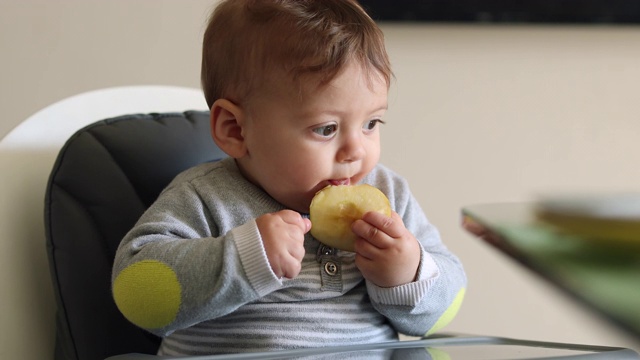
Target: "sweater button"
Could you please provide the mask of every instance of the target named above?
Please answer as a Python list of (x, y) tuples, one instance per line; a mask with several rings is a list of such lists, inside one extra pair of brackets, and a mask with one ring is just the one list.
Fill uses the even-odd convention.
[(334, 251), (333, 252), (333, 248), (330, 247), (325, 245), (322, 245), (320, 249), (321, 256), (322, 255), (333, 255)]
[(338, 269), (337, 265), (333, 262), (328, 262), (326, 263), (325, 264), (324, 269), (327, 274), (331, 276), (335, 276), (337, 274), (338, 270)]

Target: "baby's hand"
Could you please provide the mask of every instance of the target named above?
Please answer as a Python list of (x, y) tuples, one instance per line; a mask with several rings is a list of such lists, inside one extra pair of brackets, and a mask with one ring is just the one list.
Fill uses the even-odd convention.
[(301, 269), (301, 262), (305, 253), (304, 244), (304, 234), (310, 230), (311, 226), (310, 220), (302, 217), (299, 213), (291, 210), (283, 210), (278, 212), (266, 214), (257, 218), (256, 221), (265, 248), (266, 254), (273, 272), (280, 278), (293, 278), (297, 276)]
[(352, 223), (352, 230), (359, 238), (355, 241), (356, 265), (366, 279), (381, 287), (391, 287), (405, 284), (415, 280), (420, 260), (421, 252), (418, 242), (405, 226), (400, 216), (394, 211), (389, 217), (376, 212), (367, 212), (363, 218)]

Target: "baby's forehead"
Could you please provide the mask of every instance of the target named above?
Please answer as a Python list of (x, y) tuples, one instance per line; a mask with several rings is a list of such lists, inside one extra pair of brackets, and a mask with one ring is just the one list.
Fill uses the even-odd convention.
[(352, 96), (353, 104), (359, 103), (361, 99), (367, 99), (366, 104), (356, 105), (358, 107), (377, 109), (386, 108), (388, 91), (388, 86), (384, 76), (374, 71), (370, 71), (357, 64), (352, 63), (326, 82), (321, 82), (323, 78), (312, 74), (306, 77), (300, 77), (295, 81), (293, 77), (283, 78), (273, 78), (268, 82), (263, 83), (259, 90), (253, 91), (242, 106), (250, 109), (254, 116), (263, 109), (276, 107), (288, 108), (290, 113), (295, 113), (301, 116), (305, 115), (338, 111), (332, 107), (340, 102), (343, 106), (351, 106), (342, 101)]
[(342, 76), (346, 73), (351, 77), (353, 81), (361, 81), (363, 85), (372, 88), (373, 86), (382, 82), (388, 89), (390, 84), (386, 77), (372, 64), (356, 60), (352, 60), (331, 71), (317, 72), (310, 71), (297, 73), (292, 71), (274, 71), (271, 76), (265, 77), (258, 86), (265, 92), (273, 92), (274, 89), (280, 89), (284, 90), (291, 96), (300, 98), (305, 96), (312, 95), (328, 87), (334, 86), (336, 79)]

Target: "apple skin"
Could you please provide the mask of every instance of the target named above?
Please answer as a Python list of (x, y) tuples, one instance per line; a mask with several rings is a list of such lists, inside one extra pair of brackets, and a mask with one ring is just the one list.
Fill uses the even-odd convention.
[(351, 229), (351, 224), (362, 217), (366, 212), (375, 211), (390, 216), (391, 210), (389, 199), (379, 189), (367, 184), (347, 185), (328, 186), (318, 192), (312, 200), (310, 207), (311, 235), (324, 244), (338, 249), (353, 252), (356, 236)]

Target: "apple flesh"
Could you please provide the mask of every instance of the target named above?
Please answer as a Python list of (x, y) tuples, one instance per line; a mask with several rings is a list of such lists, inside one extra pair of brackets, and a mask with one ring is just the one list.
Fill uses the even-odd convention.
[(362, 217), (366, 212), (375, 211), (388, 216), (392, 215), (389, 199), (378, 189), (368, 184), (329, 186), (319, 191), (312, 200), (310, 207), (310, 220), (312, 224), (311, 235), (324, 244), (341, 250), (354, 251), (354, 243), (357, 237), (351, 230), (351, 224)]

